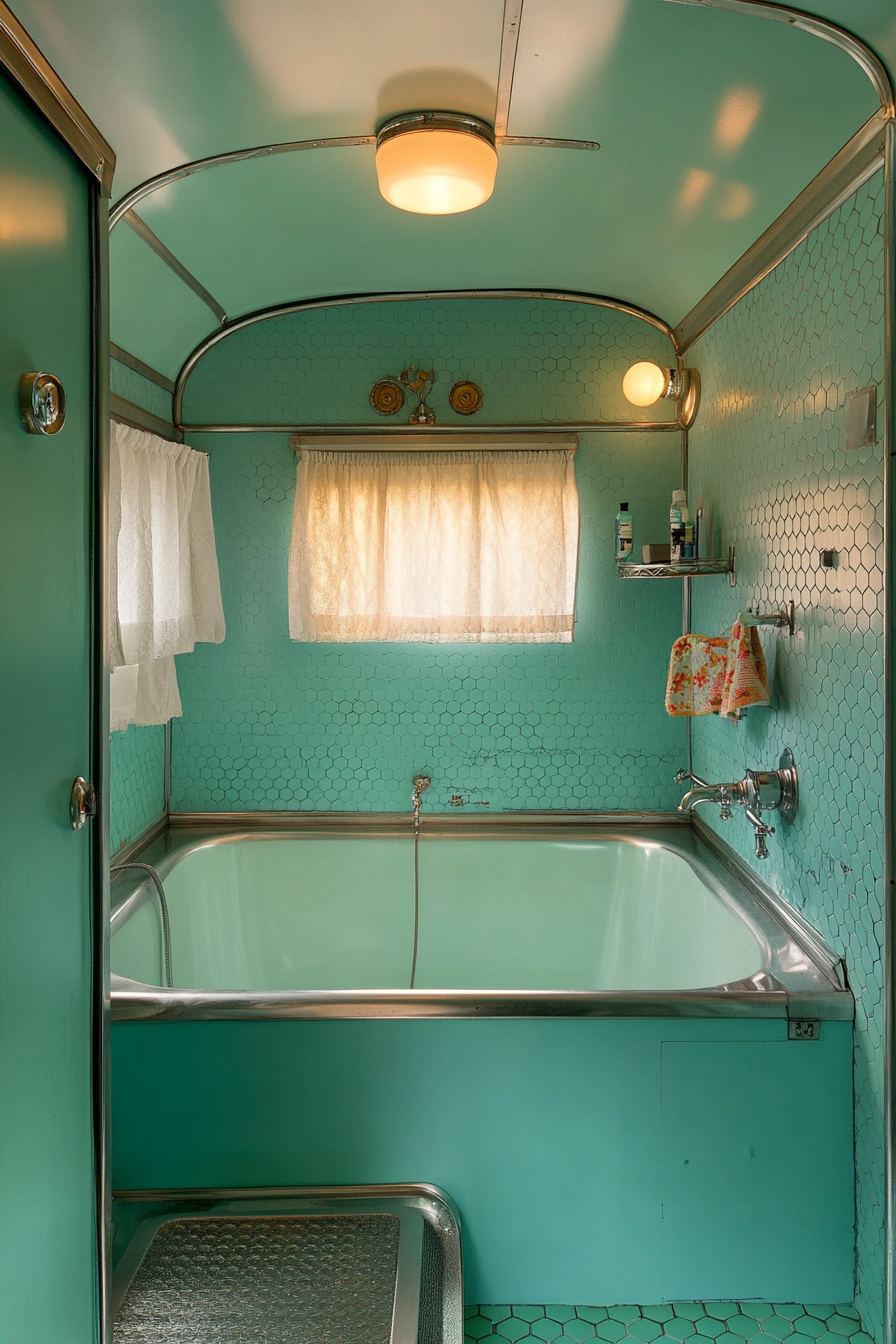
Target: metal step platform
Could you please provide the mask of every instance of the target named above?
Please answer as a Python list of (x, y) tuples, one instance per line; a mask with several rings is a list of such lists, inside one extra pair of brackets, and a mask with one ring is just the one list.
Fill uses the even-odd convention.
[(113, 1282), (114, 1344), (342, 1344), (463, 1344), (463, 1299), (459, 1216), (449, 1197), (435, 1186), (414, 1185), (117, 1192)]

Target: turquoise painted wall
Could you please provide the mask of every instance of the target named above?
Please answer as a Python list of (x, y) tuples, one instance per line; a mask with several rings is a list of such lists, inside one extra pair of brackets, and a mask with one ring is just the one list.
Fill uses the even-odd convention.
[[(677, 587), (619, 583), (612, 560), (613, 517), (621, 499), (631, 501), (637, 544), (664, 536), (667, 505), (680, 468), (677, 432), (583, 435), (577, 466), (582, 524), (576, 639), (572, 645), (315, 645), (291, 643), (287, 635), (286, 572), (296, 467), (285, 435), (193, 436), (190, 441), (208, 453), (228, 637), (222, 646), (202, 646), (177, 664), (185, 716), (173, 724), (172, 806), (177, 810), (407, 810), (411, 775), (424, 768), (435, 781), (425, 803), (445, 810), (455, 793), (495, 810), (545, 808), (666, 809), (676, 802), (671, 776), (683, 753), (683, 727), (667, 720), (658, 691), (645, 699), (643, 685), (661, 687), (669, 647), (681, 628)], [(594, 417), (621, 412), (621, 373), (639, 353), (668, 358), (667, 338), (643, 321), (586, 305), (514, 300), (453, 300), (360, 306), (280, 319), (265, 336), (239, 333), (222, 343), (196, 374), (216, 378), (191, 392), (188, 414), (225, 420), (246, 417), (375, 420), (386, 430), (391, 422), (365, 409), (371, 383), (417, 357), (445, 372), (432, 401), (442, 422), (445, 394), (455, 376), (478, 377), (486, 394), (485, 415), (525, 419)]]
[[(164, 813), (164, 730), (163, 726), (143, 727), (132, 725), (127, 730), (110, 733), (110, 850), (113, 855), (122, 847), (135, 839)], [(164, 390), (116, 359), (110, 359), (110, 387), (112, 392), (166, 419), (171, 417), (171, 397)]]
[[(716, 504), (723, 544), (737, 543), (738, 587), (714, 579), (694, 580), (694, 629), (716, 635), (748, 603), (796, 603), (797, 634), (778, 641), (778, 707), (750, 712), (742, 727), (717, 719), (694, 720), (694, 771), (711, 780), (740, 779), (746, 767), (773, 768), (783, 745), (793, 748), (800, 773), (800, 813), (791, 828), (779, 823), (766, 863), (753, 860), (750, 827), (739, 814), (724, 826), (710, 807), (700, 813), (766, 880), (789, 898), (845, 955), (856, 1002), (855, 1070), (858, 1195), (858, 1305), (868, 1328), (879, 1338), (882, 1318), (883, 1248), (883, 786), (882, 765), (883, 579), (882, 446), (845, 452), (844, 403), (851, 392), (883, 380), (883, 182), (878, 173), (697, 343), (687, 359), (702, 371), (705, 400), (690, 440), (690, 497), (702, 495)], [(839, 568), (823, 571), (817, 554), (822, 547), (838, 550)]]
[[(115, 1023), (112, 1030), (114, 1189), (433, 1182), (456, 1199), (463, 1221), (465, 1292), (469, 1301), (598, 1303), (757, 1298), (763, 1301), (849, 1299), (853, 1285), (854, 1216), (850, 1086), (852, 1023), (825, 1021), (818, 1042), (789, 1042), (785, 1020), (622, 1018)], [(776, 1216), (786, 1190), (786, 1216)]]

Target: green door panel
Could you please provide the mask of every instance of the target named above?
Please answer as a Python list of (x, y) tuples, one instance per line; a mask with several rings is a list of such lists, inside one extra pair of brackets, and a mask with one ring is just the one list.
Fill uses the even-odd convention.
[[(96, 1338), (96, 1245), (91, 1093), (90, 831), (73, 832), (67, 816), (72, 779), (90, 772), (89, 729), (90, 682), (89, 533), (91, 426), (91, 260), (88, 181), (58, 140), (5, 83), (0, 83), (0, 628), (0, 701), (3, 707), (3, 767), (0, 773), (0, 1065), (4, 1096), (0, 1115), (0, 1339), (11, 1344), (88, 1344)], [(68, 396), (68, 422), (55, 437), (28, 436), (17, 415), (17, 384), (22, 371), (48, 370), (61, 377)]]

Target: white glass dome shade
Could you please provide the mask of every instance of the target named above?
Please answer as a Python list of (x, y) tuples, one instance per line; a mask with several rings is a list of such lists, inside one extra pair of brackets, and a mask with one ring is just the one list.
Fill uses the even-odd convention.
[(405, 211), (427, 214), (453, 214), (473, 209), (487, 201), (493, 192), (498, 163), (493, 131), (487, 124), (474, 117), (455, 113), (412, 113), (392, 118), (381, 127), (377, 135), (376, 168), (380, 192), (389, 203)]
[(652, 361), (641, 361), (632, 365), (624, 376), (622, 384), (623, 393), (628, 401), (635, 406), (644, 407), (650, 406), (662, 398), (677, 395), (677, 379), (675, 371), (661, 367)]

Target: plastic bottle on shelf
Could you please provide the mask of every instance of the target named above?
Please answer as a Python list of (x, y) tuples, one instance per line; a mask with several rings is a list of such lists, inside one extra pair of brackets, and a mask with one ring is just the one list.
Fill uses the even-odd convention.
[[(687, 558), (684, 553), (684, 548), (686, 544), (686, 525), (691, 522), (687, 502), (686, 492), (682, 490), (673, 490), (670, 512), (670, 560), (672, 564), (676, 564)], [(693, 550), (693, 527), (691, 523), (690, 544)]]
[(615, 521), (615, 558), (617, 562), (626, 562), (631, 559), (633, 547), (633, 535), (632, 516), (629, 510), (628, 502), (621, 502)]

